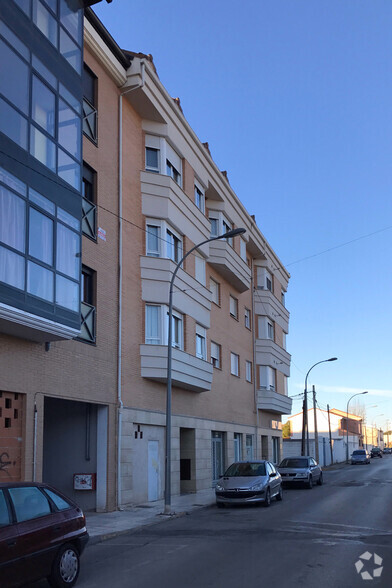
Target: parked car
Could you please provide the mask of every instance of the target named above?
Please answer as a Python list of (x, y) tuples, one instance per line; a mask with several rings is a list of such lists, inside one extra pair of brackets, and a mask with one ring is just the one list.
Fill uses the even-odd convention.
[(380, 448), (381, 447), (373, 447), (371, 450), (371, 458), (376, 457), (382, 458), (383, 456), (382, 452)]
[(383, 454), (391, 454), (392, 451), (391, 448), (385, 447), (383, 450)]
[(366, 450), (364, 449), (360, 449), (353, 451), (353, 452), (351, 456), (351, 463), (352, 465), (359, 464), (370, 464), (370, 456)]
[(266, 507), (270, 506), (273, 496), (276, 500), (281, 501), (283, 497), (282, 483), (280, 474), (276, 470), (273, 464), (265, 460), (256, 461), (236, 462), (231, 465), (221, 477), (215, 487), (216, 501), (218, 507), (223, 507), (227, 505), (242, 504), (262, 502)]
[(46, 578), (53, 587), (59, 588), (72, 587), (78, 578), (80, 563), (79, 559), (88, 540), (88, 536), (84, 514), (74, 502), (49, 485), (37, 483), (0, 483), (0, 587), (11, 588)]
[(323, 485), (323, 475), (321, 467), (311, 456), (299, 456), (297, 457), (292, 457), (284, 458), (278, 467), (280, 473), (284, 484), (297, 484), (301, 483), (306, 485), (307, 488), (311, 489), (316, 481), (318, 485)]

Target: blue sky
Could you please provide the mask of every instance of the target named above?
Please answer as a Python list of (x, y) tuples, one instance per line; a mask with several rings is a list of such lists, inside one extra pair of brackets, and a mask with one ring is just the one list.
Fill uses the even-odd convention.
[[(245, 0), (241, 3), (227, 0), (189, 2), (126, 0), (97, 4), (94, 9), (121, 48), (152, 54), (161, 80), (173, 98), (179, 96), (184, 114), (202, 142), (208, 140), (213, 158), (221, 170), (226, 170), (233, 187), (292, 276), (285, 302), (291, 313), (290, 332), (286, 343), (293, 360), (288, 394), (294, 396), (303, 389), (306, 371), (316, 362), (336, 355), (340, 360), (315, 367), (308, 381), (316, 386), (319, 404), (345, 409), (348, 398), (357, 391), (370, 390), (363, 398), (369, 421), (384, 427), (387, 418), (392, 419), (391, 307), (392, 263), (392, 3), (388, 0)], [(308, 259), (303, 259), (350, 241), (354, 242)], [(301, 410), (301, 399), (294, 399), (293, 412)]]

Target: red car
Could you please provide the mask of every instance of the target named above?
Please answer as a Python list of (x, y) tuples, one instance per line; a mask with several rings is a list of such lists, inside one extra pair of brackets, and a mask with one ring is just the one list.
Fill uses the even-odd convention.
[(72, 587), (77, 579), (80, 567), (79, 558), (88, 540), (88, 536), (84, 514), (75, 503), (50, 486), (42, 483), (0, 483), (0, 588), (11, 588), (46, 577), (51, 585), (57, 588)]

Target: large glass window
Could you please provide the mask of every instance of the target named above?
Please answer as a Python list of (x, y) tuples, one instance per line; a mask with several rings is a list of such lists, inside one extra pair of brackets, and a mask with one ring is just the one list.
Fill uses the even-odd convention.
[(31, 126), (30, 139), (30, 153), (43, 164), (51, 170), (51, 171), (56, 172), (56, 151), (55, 144), (45, 135), (35, 127)]
[(66, 105), (65, 101), (59, 100), (59, 128), (58, 139), (60, 144), (73, 156), (78, 159), (80, 159), (81, 144), (81, 136), (80, 119), (74, 111)]
[(0, 185), (0, 241), (5, 244), (19, 251), (24, 252), (25, 246), (25, 201), (11, 192), (4, 187)]
[(30, 207), (29, 245), (29, 254), (41, 261), (49, 265), (53, 265), (53, 221), (45, 215)]
[(157, 345), (161, 343), (160, 326), (160, 315), (161, 307), (153, 305), (146, 305), (146, 324), (145, 331), (146, 329), (145, 340), (146, 344), (155, 344)]
[(30, 520), (50, 514), (51, 512), (50, 506), (48, 500), (37, 487), (22, 487), (10, 488), (9, 492), (15, 511), (17, 522), (21, 522)]
[(7, 44), (0, 40), (0, 51), (2, 57), (0, 61), (0, 91), (10, 102), (13, 105), (26, 114), (28, 114), (29, 100), (29, 69), (27, 64), (17, 56), (15, 52), (11, 50)]
[(51, 135), (54, 136), (55, 132), (55, 113), (56, 109), (55, 104), (55, 94), (35, 76), (33, 76), (32, 91), (32, 117), (34, 121)]
[(25, 283), (25, 259), (21, 256), (1, 246), (0, 247), (0, 281), (19, 289), (24, 289)]
[(63, 307), (67, 308), (76, 312), (79, 310), (79, 284), (60, 275), (57, 275), (56, 280), (56, 304)]
[(57, 37), (58, 33), (58, 28), (56, 20), (42, 3), (40, 0), (33, 0), (33, 21), (38, 28), (52, 44), (56, 47), (58, 46), (58, 41)]
[(0, 98), (0, 131), (6, 135), (23, 149), (27, 150), (28, 140), (28, 125), (27, 120), (5, 101)]
[(40, 265), (32, 262), (28, 262), (27, 287), (27, 291), (31, 294), (53, 303), (54, 295), (54, 287), (53, 272), (48, 270)]
[(57, 268), (60, 272), (76, 279), (79, 275), (80, 267), (80, 240), (79, 235), (61, 224), (58, 224), (57, 231)]

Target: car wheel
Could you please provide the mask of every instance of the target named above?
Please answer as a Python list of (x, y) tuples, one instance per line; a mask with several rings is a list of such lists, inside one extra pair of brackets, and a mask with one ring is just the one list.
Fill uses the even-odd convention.
[(224, 508), (225, 506), (225, 504), (221, 502), (217, 502), (216, 504), (218, 508)]
[(52, 566), (52, 572), (48, 579), (50, 585), (54, 588), (69, 588), (75, 585), (80, 569), (80, 561), (78, 552), (74, 546), (70, 544), (68, 544), (61, 547), (56, 556)]
[(276, 500), (278, 501), (282, 501), (283, 499), (283, 490), (282, 485), (280, 485), (278, 494), (276, 496)]
[(306, 485), (306, 486), (308, 489), (312, 489), (313, 487), (313, 483), (312, 476), (309, 476), (309, 479)]
[(271, 493), (269, 488), (267, 488), (266, 494), (264, 502), (264, 506), (267, 507), (269, 507), (271, 504)]
[(323, 475), (321, 471), (319, 478), (317, 482), (317, 484), (321, 486), (323, 483)]

